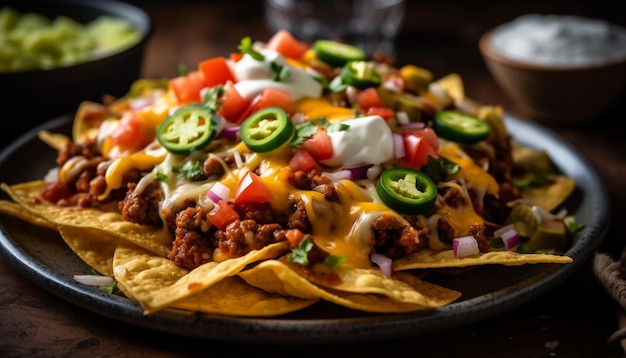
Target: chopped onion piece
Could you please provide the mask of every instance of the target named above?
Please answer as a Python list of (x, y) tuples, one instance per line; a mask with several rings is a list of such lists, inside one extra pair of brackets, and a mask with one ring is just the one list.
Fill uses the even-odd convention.
[(401, 126), (405, 125), (411, 122), (410, 121), (410, 120), (407, 113), (403, 111), (397, 111), (395, 115), (398, 122)]
[(388, 277), (392, 277), (393, 275), (393, 261), (388, 257), (384, 255), (376, 253), (372, 253), (370, 258), (372, 262), (379, 266), (379, 267), (384, 275)]
[(493, 234), (494, 234), (494, 238), (502, 237), (502, 234), (507, 231), (513, 229), (515, 229), (514, 224), (510, 224), (503, 226), (495, 230)]
[(234, 150), (233, 153), (233, 155), (237, 168), (242, 168), (243, 166), (243, 160), (240, 153), (238, 151)]
[(479, 253), (478, 243), (473, 236), (469, 235), (467, 236), (459, 237), (453, 239), (453, 248), (454, 254), (456, 258), (460, 258), (472, 255)]
[(368, 179), (372, 181), (374, 181), (379, 177), (382, 172), (382, 168), (378, 165), (374, 165), (374, 166), (368, 168), (366, 174)]
[(518, 232), (514, 229), (510, 229), (501, 234), (501, 236), (502, 240), (506, 248), (507, 249), (511, 249), (519, 245), (520, 241), (520, 236)]
[(233, 140), (238, 140), (240, 126), (234, 126), (232, 127), (227, 127), (222, 130), (222, 132), (221, 130), (217, 137), (222, 139)]
[(227, 186), (222, 183), (218, 181), (214, 183), (214, 184), (211, 188), (207, 193), (207, 198), (216, 203), (220, 202), (220, 201), (225, 199), (228, 198), (229, 194), (230, 194), (230, 190)]
[(367, 170), (373, 165), (371, 164), (363, 164), (365, 165), (351, 166), (342, 168), (345, 170), (349, 170), (352, 174), (352, 180), (362, 179), (366, 178), (367, 172)]
[(395, 158), (404, 158), (405, 156), (404, 140), (401, 134), (393, 133), (392, 135), (394, 148), (394, 152)]
[(86, 285), (95, 286), (108, 286), (112, 285), (115, 281), (112, 277), (108, 276), (94, 275), (74, 275), (73, 277), (76, 281)]
[(327, 177), (333, 181), (336, 181), (344, 179), (353, 180), (352, 172), (349, 170), (345, 169), (333, 172), (323, 172), (322, 175)]
[(426, 126), (425, 122), (409, 122), (402, 125), (402, 129), (424, 129)]

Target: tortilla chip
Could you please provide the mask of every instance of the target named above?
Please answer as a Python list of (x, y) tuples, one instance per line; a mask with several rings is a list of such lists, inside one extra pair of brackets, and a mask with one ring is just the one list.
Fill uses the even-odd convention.
[(237, 274), (249, 284), (267, 291), (289, 296), (293, 296), (308, 299), (322, 299), (349, 308), (368, 312), (383, 313), (393, 313), (410, 312), (430, 309), (446, 305), (461, 297), (459, 292), (451, 290), (419, 280), (417, 277), (409, 282), (413, 285), (415, 290), (425, 295), (423, 302), (429, 305), (400, 302), (394, 300), (386, 296), (374, 294), (352, 293), (324, 288), (315, 284), (303, 277), (286, 264), (278, 260), (268, 260), (262, 262), (250, 269), (243, 271)]
[(74, 226), (59, 226), (58, 230), (61, 236), (68, 246), (86, 263), (100, 274), (109, 276), (113, 276), (113, 255), (120, 240), (118, 237), (97, 230), (73, 227)]
[(70, 226), (78, 228), (90, 228), (114, 235), (146, 249), (152, 252), (165, 257), (169, 251), (172, 240), (171, 236), (167, 229), (162, 227), (158, 228), (127, 222), (117, 210), (117, 203), (111, 203), (108, 207), (92, 208), (81, 208), (61, 207), (40, 198), (40, 191), (47, 184), (43, 181), (32, 181), (10, 186), (5, 183), (0, 184), (0, 188), (6, 192), (16, 202), (34, 214), (40, 216), (58, 226)]
[[(327, 281), (320, 279), (315, 275), (306, 275), (303, 268), (297, 265), (288, 266), (301, 276), (304, 277), (316, 285), (337, 291), (364, 294), (374, 294), (386, 296), (395, 301), (421, 305), (426, 306), (432, 306), (433, 302), (430, 298), (423, 295), (420, 291), (416, 291), (414, 287), (396, 278), (392, 278), (384, 275), (380, 269), (376, 268), (367, 269), (361, 268), (339, 269), (332, 271), (338, 276), (340, 283), (329, 285)], [(433, 305), (437, 306), (437, 302)]]
[(146, 313), (151, 313), (167, 307), (182, 299), (204, 290), (228, 277), (233, 276), (245, 268), (250, 263), (279, 256), (286, 250), (289, 244), (285, 241), (267, 246), (262, 249), (252, 251), (242, 257), (229, 259), (221, 262), (209, 262), (190, 271), (177, 266), (169, 259), (131, 245), (121, 244), (117, 247), (113, 258), (114, 276), (134, 298), (139, 301)]
[(301, 310), (319, 301), (318, 299), (305, 299), (274, 294), (249, 285), (239, 277), (234, 276), (223, 279), (207, 289), (172, 303), (169, 307), (187, 310), (235, 316), (268, 317), (280, 315)]
[(551, 177), (550, 184), (542, 187), (530, 187), (524, 188), (521, 192), (523, 198), (529, 200), (534, 204), (548, 211), (552, 211), (564, 202), (572, 193), (576, 187), (576, 183), (573, 178), (561, 175), (556, 175)]
[(45, 130), (41, 130), (38, 134), (39, 139), (54, 149), (58, 151), (62, 149), (71, 139), (66, 136), (62, 134), (52, 133)]
[(0, 200), (0, 212), (14, 217), (35, 225), (49, 228), (57, 231), (57, 226), (53, 223), (47, 220), (25, 208), (21, 205), (12, 201), (4, 200)]
[(496, 264), (508, 266), (517, 266), (527, 264), (552, 263), (564, 264), (574, 262), (570, 256), (546, 254), (541, 253), (535, 254), (524, 254), (511, 251), (495, 251), (459, 258), (455, 258), (453, 250), (445, 250), (437, 252), (427, 249), (403, 258), (394, 261), (394, 270), (399, 271), (412, 269), (466, 267), (492, 264)]

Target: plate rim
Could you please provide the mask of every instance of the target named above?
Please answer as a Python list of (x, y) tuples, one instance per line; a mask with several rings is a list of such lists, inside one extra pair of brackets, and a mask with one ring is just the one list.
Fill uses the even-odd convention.
[[(233, 317), (169, 309), (145, 316), (139, 305), (125, 297), (104, 293), (95, 288), (82, 285), (62, 275), (40, 262), (26, 251), (4, 228), (4, 224), (0, 221), (0, 252), (18, 272), (52, 294), (86, 310), (129, 324), (182, 336), (231, 342), (261, 344), (323, 344), (379, 341), (423, 334), (452, 328), (500, 314), (532, 300), (552, 289), (578, 271), (601, 243), (608, 229), (610, 218), (610, 201), (606, 188), (597, 171), (577, 149), (551, 129), (505, 112), (505, 125), (515, 140), (523, 144), (530, 144), (516, 136), (515, 132), (529, 132), (533, 134), (533, 140), (541, 142), (541, 147), (547, 150), (557, 163), (561, 164), (558, 155), (565, 154), (576, 159), (577, 168), (584, 169), (584, 174), (593, 185), (592, 197), (585, 200), (592, 200), (594, 219), (584, 230), (577, 243), (565, 253), (576, 259), (571, 264), (552, 266), (515, 284), (501, 288), (496, 291), (458, 302), (427, 312), (396, 314), (384, 314), (332, 319), (327, 318), (299, 320), (276, 317)], [(37, 133), (43, 129), (53, 129), (71, 123), (72, 115), (64, 115), (42, 124), (24, 134), (0, 152), (0, 167), (21, 148), (37, 138)]]

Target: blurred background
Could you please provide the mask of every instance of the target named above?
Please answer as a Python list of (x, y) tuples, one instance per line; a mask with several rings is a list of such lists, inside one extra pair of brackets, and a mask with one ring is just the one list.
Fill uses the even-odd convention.
[[(483, 32), (492, 27), (527, 13), (571, 14), (603, 19), (626, 27), (626, 14), (617, 1), (599, 0), (513, 1), (407, 0), (405, 18), (396, 41), (396, 63), (401, 64), (414, 64), (431, 70), (437, 79), (451, 72), (459, 72), (463, 79), (468, 96), (487, 103), (493, 100), (494, 91), (500, 92), (491, 82), (479, 81), (488, 72), (478, 50), (478, 39)], [(172, 76), (177, 74), (178, 65), (182, 63), (192, 67), (200, 60), (234, 51), (241, 38), (248, 35), (257, 40), (267, 40), (271, 34), (264, 21), (263, 1), (255, 0), (201, 1), (197, 0), (177, 1), (151, 1), (131, 0), (130, 2), (142, 7), (153, 16), (155, 31), (146, 53), (143, 75), (149, 77)], [(514, 112), (516, 107), (506, 98), (502, 98), (504, 106)]]

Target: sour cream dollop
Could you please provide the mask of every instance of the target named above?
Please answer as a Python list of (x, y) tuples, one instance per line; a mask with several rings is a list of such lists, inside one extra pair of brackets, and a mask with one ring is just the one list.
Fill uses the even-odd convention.
[(532, 63), (568, 66), (596, 64), (612, 61), (626, 56), (626, 30), (616, 25), (602, 20), (570, 15), (552, 15), (528, 14), (523, 15), (508, 23), (503, 25), (493, 34), (491, 41), (495, 49), (507, 57)]
[(333, 167), (348, 166), (364, 164), (379, 164), (393, 158), (394, 154), (392, 133), (389, 127), (383, 118), (375, 115), (345, 120), (341, 122), (349, 127), (345, 130), (328, 133), (332, 144), (333, 152), (333, 156), (326, 160), (320, 161), (324, 164)]
[[(259, 94), (266, 88), (270, 87), (287, 91), (291, 94), (291, 99), (295, 101), (304, 97), (310, 97), (317, 98), (321, 96), (322, 92), (322, 86), (315, 78), (315, 73), (309, 72), (303, 69), (290, 66), (283, 56), (277, 52), (272, 50), (263, 50), (259, 52), (265, 57), (260, 61), (247, 54), (234, 65), (233, 71), (238, 83), (234, 85), (240, 95), (247, 99), (252, 99)], [(272, 63), (289, 69), (289, 76), (279, 81), (273, 79), (274, 73), (272, 69)]]

